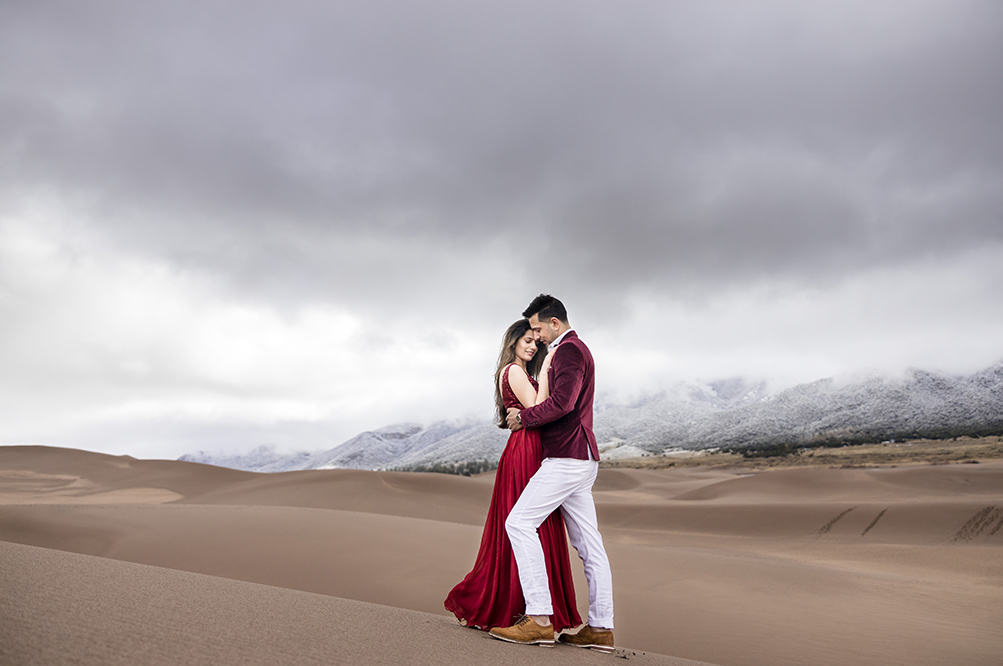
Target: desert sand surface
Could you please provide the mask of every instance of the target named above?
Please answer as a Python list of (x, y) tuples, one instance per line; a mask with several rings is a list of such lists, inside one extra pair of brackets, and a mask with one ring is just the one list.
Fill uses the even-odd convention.
[[(240, 655), (289, 655), (285, 663), (415, 663), (546, 662), (616, 659), (563, 646), (550, 650), (503, 644), (451, 622), (441, 602), (473, 563), (494, 478), (343, 470), (258, 474), (174, 461), (151, 461), (46, 447), (0, 447), (0, 622), (0, 656), (10, 663), (72, 663), (36, 659), (38, 649), (86, 664), (90, 649), (150, 650), (138, 663), (202, 663), (213, 654), (212, 663), (261, 663)], [(1003, 656), (1003, 461), (862, 468), (814, 467), (754, 472), (742, 468), (602, 469), (594, 494), (613, 570), (619, 656), (661, 664), (679, 658), (728, 666), (779, 664), (1000, 664)], [(399, 629), (388, 639), (377, 632), (346, 648), (343, 637), (367, 632), (359, 617)], [(588, 599), (580, 562), (573, 558), (580, 607), (584, 614)], [(73, 627), (94, 624), (90, 643)]]
[[(462, 628), (443, 616), (175, 570), (22, 545), (0, 542), (0, 588), (4, 593), (0, 600), (0, 660), (5, 664), (66, 664), (145, 665), (212, 664), (216, 666), (295, 664), (409, 664), (435, 666), (454, 663), (488, 666), (514, 662), (513, 647), (499, 642), (478, 631)], [(525, 648), (517, 655), (522, 664), (606, 664), (611, 657), (560, 645), (551, 649)], [(700, 666), (699, 662), (622, 649), (619, 656), (633, 663), (650, 666)]]

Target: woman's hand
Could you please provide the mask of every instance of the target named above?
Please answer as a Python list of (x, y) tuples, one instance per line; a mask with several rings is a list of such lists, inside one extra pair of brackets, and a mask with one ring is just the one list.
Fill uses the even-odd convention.
[(550, 349), (541, 366), (539, 373), (539, 386), (535, 402), (536, 405), (540, 404), (549, 397), (549, 371), (555, 351), (555, 349)]
[(541, 372), (545, 372), (550, 366), (554, 355), (556, 351), (556, 347), (549, 350), (547, 354), (541, 367)]

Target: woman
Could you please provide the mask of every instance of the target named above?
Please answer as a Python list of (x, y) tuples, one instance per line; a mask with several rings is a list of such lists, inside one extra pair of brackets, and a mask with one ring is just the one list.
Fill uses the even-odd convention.
[[(454, 613), (461, 624), (485, 630), (498, 626), (510, 626), (524, 611), (525, 605), (516, 565), (505, 529), (505, 520), (522, 491), (542, 462), (542, 448), (537, 430), (525, 428), (511, 434), (499, 461), (491, 502), (479, 549), (473, 569), (450, 593), (445, 602), (446, 609)], [(506, 428), (507, 407), (528, 407), (541, 402), (548, 397), (547, 371), (551, 357), (542, 358), (527, 319), (522, 319), (511, 325), (505, 333), (495, 375), (495, 398), (499, 428)], [(563, 519), (559, 510), (549, 516), (538, 529), (545, 555), (553, 602), (555, 632), (578, 626), (581, 620), (577, 610)], [(539, 375), (539, 384), (532, 378)]]

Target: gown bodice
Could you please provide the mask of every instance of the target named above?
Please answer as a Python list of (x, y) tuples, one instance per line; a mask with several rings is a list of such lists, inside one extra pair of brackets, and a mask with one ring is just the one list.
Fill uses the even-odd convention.
[[(502, 392), (503, 404), (505, 408), (510, 408), (514, 407), (522, 410), (524, 407), (516, 396), (509, 383), (509, 374), (511, 367), (515, 363), (511, 363), (503, 370), (502, 381)], [(539, 386), (537, 381), (529, 376), (530, 381), (534, 388), (538, 390)]]

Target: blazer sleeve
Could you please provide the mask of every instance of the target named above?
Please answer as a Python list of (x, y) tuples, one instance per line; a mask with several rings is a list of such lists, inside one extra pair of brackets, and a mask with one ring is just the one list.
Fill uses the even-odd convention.
[(550, 395), (543, 403), (521, 410), (521, 420), (525, 427), (535, 428), (554, 421), (571, 412), (575, 406), (584, 381), (585, 359), (580, 349), (572, 344), (565, 343), (560, 345), (552, 362)]

